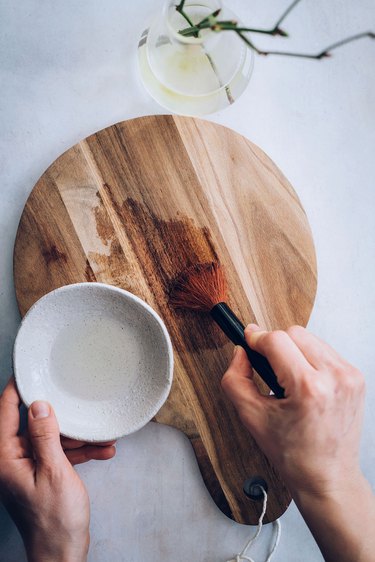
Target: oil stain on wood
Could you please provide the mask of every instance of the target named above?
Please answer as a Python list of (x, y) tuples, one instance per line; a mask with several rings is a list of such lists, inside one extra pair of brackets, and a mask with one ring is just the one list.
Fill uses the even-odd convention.
[[(201, 348), (216, 349), (223, 346), (228, 341), (209, 316), (201, 313), (174, 310), (169, 304), (169, 297), (173, 281), (183, 269), (194, 264), (214, 260), (218, 262), (219, 258), (207, 227), (200, 228), (196, 226), (194, 220), (181, 214), (178, 220), (162, 220), (143, 204), (128, 197), (120, 207), (112, 196), (110, 187), (107, 183), (102, 186), (112, 203), (113, 208), (126, 231), (126, 235), (131, 244), (138, 263), (143, 270), (144, 276), (165, 320), (173, 329), (171, 333), (175, 349), (195, 351)], [(126, 290), (134, 292), (134, 276), (130, 270), (126, 271), (124, 265), (127, 261), (99, 192), (96, 193), (100, 203), (94, 210), (98, 234), (105, 245), (109, 247), (109, 254), (89, 253), (89, 259), (101, 270), (110, 270), (116, 285)], [(137, 295), (146, 300), (148, 295)], [(177, 326), (171, 326), (171, 318)]]
[(42, 251), (43, 258), (44, 258), (47, 266), (51, 263), (49, 262), (54, 262), (59, 260), (63, 260), (65, 262), (67, 261), (67, 257), (65, 253), (61, 252), (56, 246), (54, 243), (52, 246)]

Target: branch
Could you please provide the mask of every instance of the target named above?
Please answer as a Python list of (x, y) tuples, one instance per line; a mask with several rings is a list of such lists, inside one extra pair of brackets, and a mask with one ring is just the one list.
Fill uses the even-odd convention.
[[(294, 0), (281, 16), (271, 30), (263, 29), (240, 27), (235, 20), (226, 20), (218, 21), (217, 18), (220, 12), (220, 8), (196, 24), (189, 23), (190, 27), (184, 29), (179, 31), (180, 35), (199, 37), (199, 32), (204, 29), (210, 29), (216, 32), (230, 30), (235, 31), (244, 42), (257, 53), (261, 55), (274, 55), (313, 59), (319, 60), (331, 56), (331, 52), (337, 48), (346, 44), (365, 37), (375, 38), (375, 33), (371, 31), (361, 33), (348, 37), (333, 44), (316, 54), (308, 54), (295, 52), (273, 51), (275, 50), (266, 51), (258, 49), (251, 40), (247, 38), (244, 34), (250, 32), (287, 37), (287, 33), (278, 26), (301, 0)], [(180, 4), (176, 8), (188, 21), (188, 16), (182, 11), (185, 0), (181, 0)]]
[[(210, 28), (214, 31), (229, 30), (244, 32), (250, 32), (271, 35), (273, 36), (278, 35), (283, 37), (287, 37), (288, 35), (285, 31), (279, 28), (270, 30), (254, 28), (238, 27), (238, 23), (234, 20), (212, 21), (214, 20), (209, 21), (209, 18), (204, 18), (206, 19), (192, 26), (179, 31), (180, 34), (184, 36), (190, 36), (194, 34), (199, 33), (200, 30)], [(213, 18), (215, 13), (210, 16)]]
[(243, 32), (249, 32), (265, 34), (272, 35), (278, 35), (283, 37), (287, 37), (289, 35), (285, 31), (280, 28), (280, 25), (289, 14), (301, 0), (294, 0), (285, 11), (284, 11), (275, 24), (271, 29), (246, 28), (239, 27), (241, 28), (237, 27), (238, 31)]
[(270, 29), (249, 28), (245, 27), (238, 27), (238, 23), (234, 20), (226, 20), (216, 21), (215, 19), (221, 10), (217, 10), (203, 20), (194, 25), (193, 25), (178, 32), (184, 36), (189, 36), (200, 32), (200, 30), (210, 28), (215, 31), (230, 30), (245, 32), (250, 32), (271, 35), (273, 36), (278, 35), (284, 37), (288, 37), (288, 33), (278, 27)]
[(273, 35), (273, 36), (277, 35), (283, 37), (288, 37), (288, 33), (285, 31), (279, 28), (275, 28), (270, 30), (254, 28), (249, 28), (239, 27), (237, 25), (235, 29), (240, 31), (241, 32), (248, 32), (264, 34)]
[(236, 32), (243, 41), (258, 54), (263, 55), (269, 54), (269, 53), (259, 50), (241, 31), (237, 30), (235, 30)]
[(375, 33), (370, 31), (361, 33), (344, 39), (329, 46), (320, 52), (316, 54), (308, 54), (291, 52), (275, 51), (264, 51), (259, 49), (245, 36), (237, 30), (236, 31), (243, 41), (256, 52), (261, 55), (274, 55), (294, 57), (313, 59), (319, 60), (323, 58), (330, 57), (331, 55), (330, 51), (331, 51), (343, 45), (351, 42), (365, 37), (369, 37), (375, 40)]
[(286, 37), (289, 35), (285, 31), (280, 28), (280, 25), (289, 14), (294, 8), (301, 0), (294, 0), (278, 19), (274, 26), (270, 29), (262, 29), (240, 28), (236, 28), (241, 32), (248, 32), (246, 31), (257, 33), (267, 34), (275, 36), (277, 35), (279, 36)]
[(301, 0), (294, 0), (292, 3), (285, 11), (280, 17), (274, 26), (275, 31), (277, 29), (278, 29), (281, 23), (300, 1)]
[[(247, 28), (240, 27), (232, 28), (225, 28), (228, 29), (233, 29), (237, 30), (241, 32), (249, 32), (265, 34), (276, 36), (277, 35), (284, 37), (287, 37), (288, 35), (285, 31), (280, 28), (280, 25), (289, 14), (301, 0), (294, 0), (289, 6), (282, 14), (277, 21), (273, 27), (269, 29)], [(216, 22), (219, 24), (225, 22)]]
[(374, 39), (375, 39), (375, 33), (371, 31), (367, 31), (369, 32), (364, 32), (348, 37), (333, 44), (329, 46), (320, 53), (317, 57), (320, 58), (323, 56), (329, 56), (329, 52), (343, 45), (348, 43), (362, 38), (367, 37)]
[[(216, 22), (216, 18), (222, 10), (218, 9), (208, 16), (199, 22), (202, 27), (196, 27), (187, 15), (183, 10), (185, 2), (185, 0), (181, 0), (180, 4), (175, 6), (177, 11), (186, 19), (190, 26), (187, 30), (190, 31), (188, 35), (192, 35), (197, 38), (199, 37), (199, 30), (204, 28), (203, 26), (210, 27)], [(215, 75), (217, 76), (220, 87), (222, 87), (222, 83), (218, 72), (213, 60), (210, 55), (206, 53), (207, 58), (212, 68)], [(225, 88), (226, 95), (229, 103), (232, 104), (234, 103), (234, 99), (231, 92), (229, 85), (226, 85)], [(180, 31), (181, 35), (183, 33)]]
[[(257, 33), (273, 35), (279, 35), (285, 37), (287, 36), (287, 33), (280, 28), (280, 24), (301, 0), (294, 0), (290, 6), (285, 10), (276, 23), (271, 29), (243, 28), (239, 28), (241, 32), (246, 31)], [(191, 27), (180, 31), (182, 35), (189, 36), (189, 30), (191, 34), (196, 33), (201, 29), (207, 28), (208, 26), (201, 27), (203, 23), (207, 23), (209, 18), (206, 18), (194, 26), (190, 19), (184, 11), (184, 5), (186, 0), (181, 0), (180, 4), (176, 5), (176, 9), (188, 22)], [(227, 22), (216, 22), (219, 24), (232, 24), (233, 26), (237, 26), (237, 23), (233, 21)], [(211, 13), (211, 17), (216, 17), (220, 11), (218, 10), (212, 14)], [(235, 27), (228, 27), (224, 29), (235, 29)], [(192, 29), (192, 28), (194, 28), (194, 33)]]
[[(183, 11), (184, 5), (186, 0), (181, 0), (180, 4), (176, 5), (176, 11), (180, 13), (183, 18), (187, 21), (190, 26), (190, 29), (195, 26), (194, 25), (194, 24), (187, 14)], [(194, 36), (198, 37), (197, 33), (194, 34)]]

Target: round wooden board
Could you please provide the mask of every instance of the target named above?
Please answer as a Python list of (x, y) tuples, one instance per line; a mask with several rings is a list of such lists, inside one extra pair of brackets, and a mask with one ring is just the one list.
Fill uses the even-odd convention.
[[(307, 324), (316, 292), (316, 259), (310, 230), (304, 211), (294, 190), (272, 161), (256, 146), (228, 128), (201, 120), (168, 115), (143, 117), (116, 124), (85, 139), (60, 156), (41, 177), (30, 195), (21, 218), (14, 250), (14, 277), (19, 307), (22, 315), (44, 294), (60, 286), (74, 282), (99, 281), (125, 288), (147, 301), (163, 318), (171, 335), (175, 353), (174, 383), (168, 401), (156, 417), (156, 421), (173, 426), (185, 432), (192, 444), (206, 485), (218, 507), (237, 522), (256, 524), (262, 505), (247, 498), (243, 492), (243, 482), (254, 475), (260, 475), (268, 482), (269, 496), (266, 521), (273, 521), (284, 512), (291, 498), (277, 474), (242, 425), (234, 409), (221, 391), (220, 380), (231, 358), (233, 346), (219, 331), (210, 319), (196, 313), (172, 311), (167, 302), (171, 282), (182, 269), (191, 264), (219, 259), (225, 265), (230, 289), (229, 304), (245, 323), (255, 321), (265, 328), (285, 328), (292, 324)], [(267, 392), (261, 380), (258, 385)]]

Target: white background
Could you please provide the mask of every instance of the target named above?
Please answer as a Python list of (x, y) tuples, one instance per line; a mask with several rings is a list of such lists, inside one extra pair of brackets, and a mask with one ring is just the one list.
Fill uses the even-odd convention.
[[(375, 479), (374, 399), (375, 332), (374, 328), (375, 282), (375, 127), (375, 42), (366, 39), (338, 50), (330, 60), (314, 61), (274, 57), (256, 58), (253, 77), (245, 94), (231, 107), (209, 117), (245, 135), (267, 152), (289, 179), (303, 202), (312, 228), (317, 253), (319, 278), (317, 298), (309, 327), (365, 373), (368, 389), (361, 458), (363, 470), (373, 484)], [(142, 115), (165, 112), (144, 92), (137, 75), (136, 48), (139, 36), (153, 14), (160, 9), (161, 0), (0, 0), (0, 358), (1, 387), (10, 375), (12, 346), (19, 321), (12, 280), (12, 254), (17, 225), (27, 196), (46, 167), (65, 150), (94, 131), (119, 121)], [(118, 457), (105, 464), (92, 462), (79, 470), (88, 485), (92, 502), (92, 539), (89, 560), (93, 562), (192, 562), (221, 562), (239, 552), (252, 529), (232, 522), (219, 512), (205, 490), (188, 440), (176, 430), (152, 424), (118, 444)], [(375, 0), (303, 0), (284, 24), (291, 39), (260, 37), (258, 45), (315, 51), (347, 35), (375, 28)], [(294, 505), (282, 516), (283, 536), (274, 562), (314, 562), (323, 559)], [(231, 0), (232, 9), (250, 26), (270, 26), (288, 4), (287, 0)], [(19, 535), (0, 507), (0, 561), (21, 562), (25, 560)], [(254, 557), (261, 562), (271, 535), (268, 525)]]

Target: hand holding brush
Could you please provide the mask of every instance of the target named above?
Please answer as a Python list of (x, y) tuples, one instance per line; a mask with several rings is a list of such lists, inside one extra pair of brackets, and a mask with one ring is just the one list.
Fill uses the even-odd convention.
[(270, 364), (264, 356), (250, 348), (245, 339), (244, 332), (245, 327), (226, 303), (227, 297), (227, 285), (224, 270), (218, 262), (213, 262), (202, 264), (198, 264), (184, 271), (175, 282), (171, 295), (170, 301), (173, 307), (208, 312), (211, 316), (233, 343), (244, 348), (253, 367), (264, 381), (278, 398), (284, 398), (284, 390), (280, 385)]
[(255, 325), (249, 325), (245, 330), (245, 339), (252, 348), (266, 356), (285, 388), (285, 400), (276, 400), (274, 396), (263, 396), (253, 381), (253, 373), (245, 351), (240, 347), (236, 348), (232, 361), (222, 379), (222, 388), (235, 407), (243, 423), (281, 476), (318, 544), (326, 562), (373, 562), (375, 549), (375, 498), (370, 485), (361, 471), (359, 460), (359, 449), (365, 392), (364, 377), (360, 372), (342, 358), (328, 345), (300, 326), (293, 326), (285, 331), (266, 332)]

